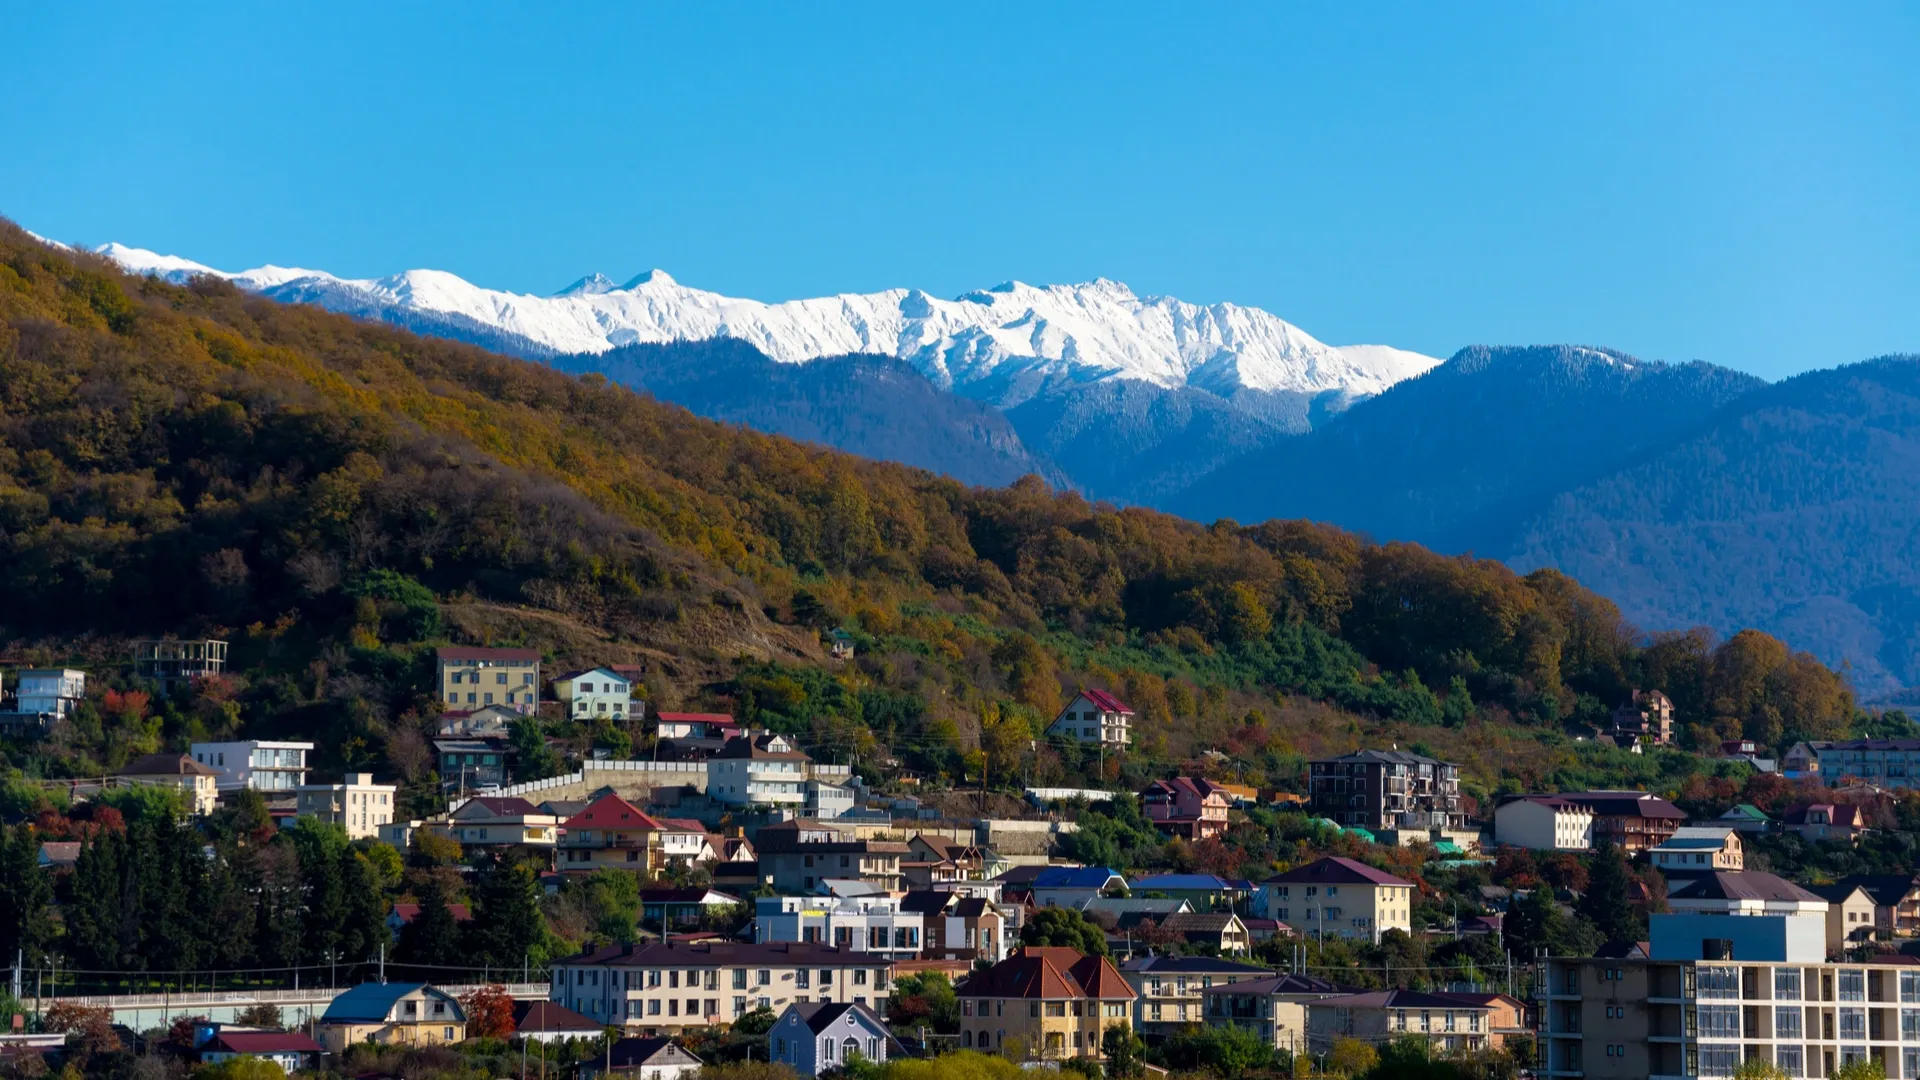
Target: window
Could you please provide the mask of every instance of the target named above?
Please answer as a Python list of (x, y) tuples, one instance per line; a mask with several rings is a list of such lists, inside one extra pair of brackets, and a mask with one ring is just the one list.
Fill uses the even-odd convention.
[(1864, 1008), (1840, 1008), (1838, 1014), (1840, 1039), (1866, 1039), (1866, 1017)]
[(1740, 1052), (1739, 1047), (1701, 1046), (1698, 1052), (1698, 1076), (1732, 1076), (1738, 1064)]
[(806, 989), (810, 988), (810, 970), (802, 968), (796, 971), (796, 989)]
[(736, 1016), (743, 1015), (747, 1010), (747, 998), (744, 996), (735, 996), (733, 999), (733, 1011)]
[(1920, 1003), (1920, 972), (1900, 972), (1899, 986), (1900, 1002), (1905, 1003)]
[[(1906, 1048), (1903, 1052), (1903, 1067), (1902, 1076), (1909, 1077), (1920, 1076), (1920, 1050)], [(1801, 1075), (1800, 1070), (1796, 1069), (1788, 1074), (1795, 1077)]]
[(1776, 1046), (1775, 1051), (1776, 1063), (1789, 1077), (1798, 1077), (1803, 1075), (1804, 1068), (1803, 1059), (1803, 1047), (1797, 1046)]
[(745, 989), (747, 986), (747, 973), (745, 969), (734, 969), (731, 973), (731, 985), (733, 989)]
[[(1801, 996), (1801, 971), (1797, 968), (1779, 968), (1774, 970), (1774, 998), (1780, 1000), (1799, 1000)], [(1903, 973), (1903, 980), (1908, 976)]]
[(1900, 1013), (1901, 1019), (1901, 1041), (1920, 1042), (1920, 1009), (1902, 1009)]
[(1697, 1009), (1698, 1033), (1701, 1038), (1738, 1038), (1740, 1034), (1740, 1015), (1738, 1006), (1700, 1005)]
[(1803, 1036), (1802, 1019), (1802, 1011), (1799, 1006), (1776, 1007), (1774, 1021), (1775, 1039), (1799, 1039)]
[(1697, 968), (1697, 997), (1704, 999), (1738, 999), (1740, 995), (1739, 971), (1736, 967), (1702, 965)]
[(762, 986), (768, 986), (771, 982), (771, 973), (770, 969), (759, 969), (757, 973), (757, 985)]
[(1865, 972), (1859, 969), (1842, 969), (1839, 973), (1839, 991), (1838, 1000), (1843, 1001), (1865, 1001)]

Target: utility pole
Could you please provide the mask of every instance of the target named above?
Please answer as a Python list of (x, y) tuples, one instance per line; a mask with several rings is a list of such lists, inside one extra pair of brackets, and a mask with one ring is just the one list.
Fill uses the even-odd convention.
[(379, 982), (383, 984), (387, 981), (385, 975), (385, 943), (379, 944), (378, 965), (378, 974)]

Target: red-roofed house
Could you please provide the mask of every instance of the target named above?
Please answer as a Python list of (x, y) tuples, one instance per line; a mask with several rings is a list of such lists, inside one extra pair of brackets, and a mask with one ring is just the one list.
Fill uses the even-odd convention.
[(1161, 832), (1195, 841), (1221, 835), (1226, 829), (1231, 798), (1223, 788), (1203, 778), (1176, 777), (1156, 781), (1140, 792), (1143, 811)]
[[(419, 903), (395, 903), (384, 922), (396, 942), (403, 927), (418, 917), (421, 907)], [(468, 904), (447, 904), (449, 911), (456, 923), (466, 923), (472, 921), (472, 915)]]
[(1063, 736), (1084, 743), (1120, 746), (1131, 745), (1130, 727), (1134, 710), (1104, 690), (1085, 690), (1075, 696), (1047, 729), (1047, 734)]
[(1780, 821), (1783, 829), (1795, 832), (1812, 843), (1827, 840), (1854, 842), (1867, 830), (1866, 816), (1861, 806), (1843, 803), (1813, 803), (1794, 806), (1781, 815)]
[(1300, 933), (1318, 938), (1332, 936), (1378, 941), (1382, 932), (1393, 928), (1411, 933), (1410, 917), (1413, 883), (1349, 858), (1327, 857), (1269, 878), (1260, 887), (1268, 916), (1296, 927)]
[(603, 867), (615, 867), (651, 875), (664, 865), (659, 841), (665, 826), (617, 794), (608, 794), (588, 805), (586, 809), (564, 822), (558, 848), (559, 870), (569, 874), (589, 874)]
[(317, 1065), (322, 1048), (305, 1033), (272, 1031), (219, 1032), (199, 1047), (201, 1063), (213, 1064), (244, 1056), (254, 1057), (276, 1062), (288, 1075), (300, 1069), (311, 1069)]
[(957, 991), (961, 1006), (961, 1047), (998, 1053), (1019, 1045), (1029, 1059), (1102, 1058), (1101, 1036), (1106, 1026), (1127, 1021), (1136, 993), (1108, 959), (1058, 947), (1026, 947), (966, 980)]

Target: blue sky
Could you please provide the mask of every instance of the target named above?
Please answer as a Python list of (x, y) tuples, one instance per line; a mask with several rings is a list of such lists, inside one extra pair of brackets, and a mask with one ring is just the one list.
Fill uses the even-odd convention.
[(1920, 6), (1892, 4), (940, 5), (548, 5), (356, 5), (85, 5), (13, 5), (0, 18), (10, 68), (0, 126), (0, 213), (56, 239), (129, 242), (235, 270), (271, 261), (366, 277), (427, 265), (496, 287), (548, 293), (595, 269), (621, 279), (657, 265), (687, 284), (768, 300), (909, 285), (948, 295), (1003, 281), (1124, 280), (1141, 292), (1261, 305), (1332, 343), (1381, 342), (1443, 355), (1471, 342), (1609, 344), (1649, 358), (1710, 360), (1773, 377), (1920, 345)]

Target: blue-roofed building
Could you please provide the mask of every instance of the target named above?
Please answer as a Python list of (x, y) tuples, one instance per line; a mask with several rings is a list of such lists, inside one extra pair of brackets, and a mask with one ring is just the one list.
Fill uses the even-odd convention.
[(423, 983), (369, 983), (346, 989), (333, 999), (317, 1024), (316, 1038), (327, 1052), (336, 1054), (355, 1044), (431, 1045), (459, 1042), (466, 1037), (466, 1017), (458, 1001), (445, 991)]
[(1131, 882), (1130, 887), (1134, 895), (1164, 894), (1168, 898), (1187, 900), (1196, 911), (1226, 910), (1235, 908), (1255, 890), (1250, 881), (1227, 879), (1211, 874), (1189, 874), (1169, 873), (1148, 876)]
[(1050, 867), (1035, 875), (1031, 886), (1033, 901), (1036, 906), (1078, 907), (1087, 900), (1101, 895), (1111, 888), (1124, 892), (1129, 888), (1124, 877), (1109, 867)]

